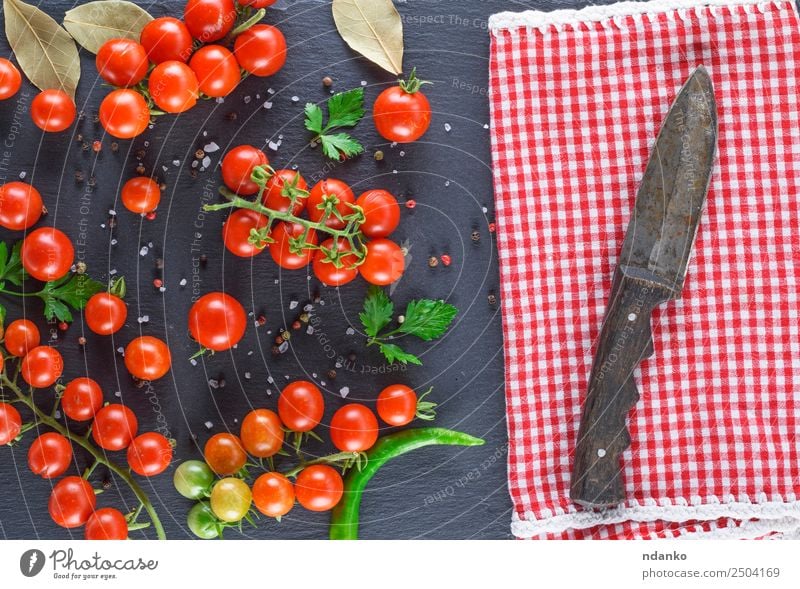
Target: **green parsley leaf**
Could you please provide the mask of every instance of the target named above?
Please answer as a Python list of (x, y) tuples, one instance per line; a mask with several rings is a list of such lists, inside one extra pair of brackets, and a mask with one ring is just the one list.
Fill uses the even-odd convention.
[(343, 132), (332, 133), (337, 130), (346, 127), (354, 127), (364, 117), (364, 97), (363, 88), (357, 88), (352, 90), (335, 94), (327, 100), (328, 112), (328, 122), (324, 125), (324, 117), (322, 109), (315, 104), (307, 103), (305, 107), (305, 128), (315, 134), (314, 140), (321, 144), (323, 153), (328, 157), (338, 161), (342, 156), (349, 157), (363, 153), (364, 147), (348, 134)]
[(349, 91), (335, 94), (328, 100), (329, 121), (325, 129), (327, 131), (341, 127), (353, 127), (362, 119), (365, 113), (364, 108), (364, 95), (363, 88), (359, 87)]
[(8, 257), (8, 248), (6, 242), (0, 242), (0, 276), (4, 276), (5, 271)]
[(83, 274), (72, 274), (58, 280), (46, 283), (43, 289), (38, 295), (44, 302), (44, 316), (49, 320), (55, 319), (70, 322), (73, 318), (70, 308), (74, 310), (82, 310), (91, 296), (106, 289), (104, 285)]
[(349, 135), (345, 133), (339, 133), (334, 135), (321, 135), (320, 140), (324, 154), (331, 159), (339, 160), (341, 156), (350, 157), (364, 153), (364, 148), (359, 142), (355, 140)]
[(367, 296), (364, 302), (364, 311), (358, 314), (366, 333), (369, 337), (377, 337), (378, 333), (391, 321), (394, 311), (394, 305), (382, 288), (373, 285), (369, 288)]
[(386, 360), (390, 363), (397, 361), (403, 364), (409, 364), (422, 365), (422, 363), (418, 357), (402, 350), (399, 346), (393, 344), (379, 343), (380, 349)]
[(321, 134), (323, 129), (323, 113), (319, 106), (312, 103), (307, 103), (305, 107), (305, 113), (306, 117), (305, 122), (305, 127), (310, 131), (317, 134)]
[(10, 256), (8, 253), (8, 248), (6, 242), (0, 242), (0, 281), (7, 281), (17, 286), (21, 286), (23, 282), (27, 279), (27, 274), (22, 265), (20, 253), (22, 245), (22, 241), (18, 241), (13, 247)]
[(416, 356), (406, 352), (395, 343), (388, 343), (395, 334), (413, 335), (427, 342), (442, 336), (452, 322), (458, 312), (457, 308), (440, 300), (423, 299), (409, 302), (406, 308), (404, 321), (391, 331), (381, 333), (392, 320), (394, 312), (394, 305), (384, 290), (376, 286), (371, 286), (365, 299), (363, 311), (358, 315), (369, 339), (367, 345), (378, 345), (381, 352), (389, 363), (397, 362), (421, 365), (421, 360)]
[(409, 302), (405, 314), (405, 320), (398, 328), (399, 332), (415, 336), (425, 341), (429, 341), (437, 338), (444, 334), (458, 312), (457, 308), (440, 300), (421, 299)]

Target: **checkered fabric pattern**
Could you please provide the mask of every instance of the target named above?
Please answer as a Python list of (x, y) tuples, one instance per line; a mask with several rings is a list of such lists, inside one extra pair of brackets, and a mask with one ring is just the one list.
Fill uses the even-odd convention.
[[(800, 21), (794, 2), (656, 0), (575, 11), (508, 13), (492, 16), (491, 84), (492, 144), (505, 344), (510, 490), (514, 505), (512, 532), (522, 538), (653, 538), (707, 535), (727, 537), (793, 537), (800, 531), (800, 212)], [(702, 63), (714, 82), (719, 118), (718, 157), (682, 299), (657, 308), (653, 318), (655, 355), (642, 363), (635, 376), (642, 397), (629, 417), (632, 447), (624, 454), (625, 505), (600, 512), (581, 510), (568, 499), (572, 456), (594, 351), (622, 241), (649, 153), (664, 117), (683, 82)]]

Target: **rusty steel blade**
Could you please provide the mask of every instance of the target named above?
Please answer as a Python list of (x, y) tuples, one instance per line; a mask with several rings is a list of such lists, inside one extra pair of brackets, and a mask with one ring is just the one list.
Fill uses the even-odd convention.
[(706, 70), (701, 66), (695, 70), (678, 93), (661, 127), (638, 191), (634, 211), (625, 236), (620, 257), (620, 265), (652, 272), (659, 281), (673, 291), (673, 298), (679, 298), (682, 289), (689, 259), (708, 190), (717, 142), (717, 113), (711, 80)]

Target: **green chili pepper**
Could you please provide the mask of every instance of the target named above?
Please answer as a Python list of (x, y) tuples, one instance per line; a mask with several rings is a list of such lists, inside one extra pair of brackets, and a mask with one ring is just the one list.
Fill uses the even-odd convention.
[(477, 446), (485, 444), (484, 440), (461, 432), (440, 428), (425, 428), (409, 429), (382, 437), (367, 453), (368, 462), (361, 470), (353, 469), (346, 475), (344, 482), (344, 494), (342, 499), (332, 512), (330, 531), (330, 539), (358, 539), (359, 509), (363, 491), (370, 480), (383, 465), (391, 459), (416, 449), (432, 445)]

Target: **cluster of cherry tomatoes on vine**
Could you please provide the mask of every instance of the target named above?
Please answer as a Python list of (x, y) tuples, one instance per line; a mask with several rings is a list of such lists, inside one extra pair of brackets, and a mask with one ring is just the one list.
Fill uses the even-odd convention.
[(288, 169), (273, 170), (264, 151), (250, 145), (240, 145), (227, 152), (222, 161), (222, 178), (226, 188), (241, 197), (257, 196), (256, 207), (236, 209), (223, 225), (223, 240), (226, 247), (234, 255), (247, 258), (255, 256), (268, 249), (273, 260), (283, 269), (296, 270), (311, 265), (317, 278), (328, 286), (343, 286), (360, 275), (371, 284), (388, 285), (399, 279), (405, 270), (404, 253), (399, 245), (387, 238), (397, 227), (400, 221), (400, 208), (396, 198), (386, 190), (369, 190), (356, 197), (352, 189), (343, 181), (334, 178), (322, 179), (310, 189), (299, 171)]
[[(155, 18), (143, 28), (138, 41), (127, 38), (110, 39), (101, 46), (96, 56), (96, 67), (102, 79), (116, 88), (103, 99), (99, 113), (100, 122), (108, 133), (117, 138), (130, 139), (143, 133), (150, 123), (152, 114), (185, 112), (194, 106), (200, 97), (222, 98), (231, 93), (241, 81), (243, 73), (262, 77), (274, 75), (283, 67), (286, 59), (286, 41), (279, 29), (271, 25), (251, 23), (254, 9), (261, 9), (274, 4), (273, 0), (189, 0), (185, 6), (183, 20), (172, 17)], [(37, 126), (47, 132), (61, 132), (71, 126), (78, 114), (74, 100), (62, 89), (44, 89), (31, 103), (31, 117)], [(0, 64), (0, 100), (11, 97), (20, 89), (21, 73), (9, 60), (1, 59)]]
[[(321, 423), (324, 412), (324, 399), (318, 387), (309, 381), (294, 381), (285, 387), (278, 398), (277, 412), (263, 408), (251, 410), (242, 421), (239, 436), (226, 432), (213, 435), (204, 445), (204, 461), (190, 460), (179, 465), (174, 476), (175, 488), (186, 498), (200, 501), (188, 513), (188, 527), (199, 538), (210, 539), (218, 537), (226, 527), (239, 524), (245, 518), (252, 521), (249, 515), (252, 507), (267, 517), (280, 518), (292, 510), (296, 502), (306, 509), (317, 512), (328, 511), (337, 505), (342, 498), (344, 486), (342, 476), (334, 466), (341, 466), (345, 469), (358, 464), (360, 454), (370, 449), (377, 442), (379, 425), (373, 410), (360, 403), (348, 403), (335, 412), (329, 424), (331, 440), (340, 453), (304, 462), (300, 447), (305, 436), (318, 437), (312, 431)], [(405, 426), (415, 418), (432, 419), (435, 404), (424, 401), (408, 386), (397, 384), (385, 388), (377, 398), (376, 409), (381, 419), (390, 426)], [(274, 469), (274, 459), (283, 451), (287, 435), (295, 436), (294, 446), (301, 458), (300, 466), (281, 472)], [(264, 466), (264, 460), (268, 460), (269, 468), (249, 485), (245, 479), (250, 478), (248, 466)]]
[[(20, 391), (18, 399), (34, 411), (34, 422), (24, 429), (53, 426), (59, 430), (41, 433), (29, 447), (27, 458), (29, 468), (35, 474), (49, 480), (61, 477), (74, 461), (73, 446), (77, 443), (89, 451), (97, 462), (110, 465), (106, 452), (126, 451), (126, 462), (131, 471), (143, 477), (155, 476), (166, 470), (172, 459), (172, 444), (165, 436), (157, 432), (138, 433), (138, 420), (131, 409), (122, 404), (104, 404), (104, 395), (99, 384), (89, 377), (77, 377), (63, 386), (55, 384), (63, 372), (63, 359), (55, 348), (40, 345), (40, 334), (35, 324), (26, 319), (17, 319), (8, 325), (2, 336), (2, 344), (8, 354), (20, 360), (20, 375), (33, 390), (54, 387), (62, 413), (73, 423), (90, 422), (91, 438), (100, 451), (90, 451), (89, 434), (76, 437), (65, 423), (55, 420), (56, 412), (46, 415), (36, 406), (32, 395), (26, 395)], [(55, 523), (69, 529), (85, 526), (85, 539), (124, 539), (128, 537), (129, 524), (135, 523), (132, 518), (111, 507), (96, 509), (96, 493), (88, 480), (94, 467), (90, 467), (83, 476), (66, 476), (53, 486), (48, 506), (49, 513)], [(11, 444), (23, 431), (22, 419), (18, 410), (9, 402), (0, 402), (0, 445)]]

